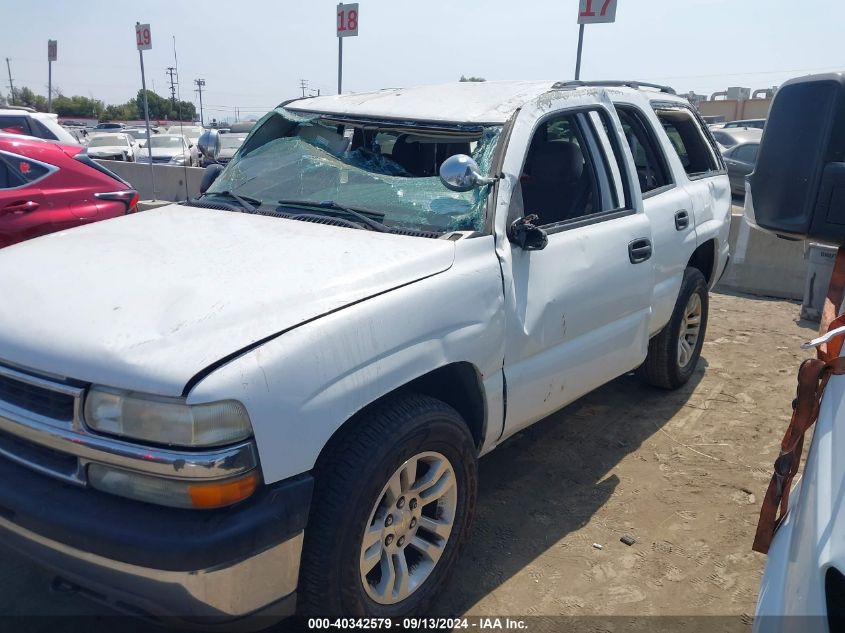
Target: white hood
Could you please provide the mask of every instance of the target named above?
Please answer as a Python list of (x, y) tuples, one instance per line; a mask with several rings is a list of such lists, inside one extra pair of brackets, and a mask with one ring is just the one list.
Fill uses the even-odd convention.
[(103, 146), (89, 147), (87, 150), (88, 155), (92, 156), (103, 155), (111, 155), (123, 153), (130, 153), (131, 149), (124, 145), (116, 145), (112, 146)]
[[(152, 157), (172, 157), (176, 156), (189, 155), (189, 151), (178, 147), (152, 147)], [(139, 148), (139, 155), (142, 157), (148, 157), (149, 155), (150, 149), (146, 147)]]
[(56, 233), (0, 250), (0, 360), (39, 371), (52, 373), (94, 383), (166, 395), (178, 395), (193, 376), (212, 363), (243, 348), (332, 311), (445, 270), (453, 264), (455, 245), (448, 241), (388, 234), (240, 213), (170, 205), (163, 208)]

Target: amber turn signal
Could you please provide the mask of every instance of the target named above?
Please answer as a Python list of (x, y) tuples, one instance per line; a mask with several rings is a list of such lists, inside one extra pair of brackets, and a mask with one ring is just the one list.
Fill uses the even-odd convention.
[(237, 503), (251, 496), (257, 488), (260, 482), (259, 474), (254, 471), (238, 479), (220, 482), (193, 484), (188, 486), (188, 491), (193, 507), (205, 509), (219, 508)]

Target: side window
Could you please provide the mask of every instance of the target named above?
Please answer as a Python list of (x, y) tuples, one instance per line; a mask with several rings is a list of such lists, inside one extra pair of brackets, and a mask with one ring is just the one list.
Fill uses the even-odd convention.
[(29, 135), (30, 133), (26, 118), (21, 116), (0, 116), (0, 132), (3, 132), (15, 134)]
[(4, 154), (0, 160), (7, 170), (6, 180), (10, 183), (8, 187), (14, 187), (33, 182), (47, 175), (50, 171), (47, 167), (23, 157), (12, 154)]
[(714, 132), (713, 135), (716, 141), (720, 143), (726, 147), (730, 147), (734, 142), (731, 136), (723, 132)]
[(683, 107), (662, 107), (656, 106), (655, 110), (659, 119), (687, 174), (692, 177), (701, 177), (720, 170), (721, 166), (714, 153), (714, 149), (700, 127), (692, 112)]
[(55, 134), (50, 130), (40, 121), (38, 119), (32, 118), (30, 120), (30, 124), (33, 129), (33, 135), (42, 138), (50, 140), (58, 140)]
[(624, 133), (634, 159), (641, 190), (643, 194), (670, 185), (674, 184), (665, 156), (642, 113), (636, 107), (616, 105), (616, 109), (621, 121)]
[(17, 187), (25, 183), (20, 177), (3, 158), (0, 158), (0, 190)]
[(756, 163), (757, 153), (759, 145), (755, 144), (748, 144), (738, 147), (733, 154), (733, 158), (738, 161), (752, 165)]
[(563, 114), (546, 120), (535, 130), (525, 161), (520, 181), (525, 215), (538, 214), (538, 225), (545, 226), (579, 219), (602, 212), (615, 210), (623, 204), (624, 194), (621, 190), (618, 163), (613, 171), (604, 158), (604, 144), (597, 133), (595, 118), (598, 112)]

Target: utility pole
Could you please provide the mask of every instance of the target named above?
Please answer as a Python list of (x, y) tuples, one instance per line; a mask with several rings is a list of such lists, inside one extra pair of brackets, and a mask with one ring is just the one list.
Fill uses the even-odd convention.
[(167, 67), (166, 72), (170, 77), (170, 81), (171, 99), (174, 111), (176, 107), (176, 86), (178, 82), (175, 78), (176, 72), (175, 67)]
[(302, 92), (302, 96), (304, 99), (306, 91), (306, 90), (308, 86), (308, 80), (304, 79), (300, 79), (300, 88)]
[(194, 80), (194, 82), (197, 86), (197, 91), (199, 96), (199, 100), (201, 121), (201, 125), (204, 125), (203, 109), (202, 102), (202, 90), (206, 84), (204, 79), (199, 78)]
[(9, 85), (11, 96), (11, 105), (15, 105), (16, 98), (14, 85), (13, 83), (11, 71), (10, 66), (10, 60), (7, 56), (6, 61), (9, 81)]

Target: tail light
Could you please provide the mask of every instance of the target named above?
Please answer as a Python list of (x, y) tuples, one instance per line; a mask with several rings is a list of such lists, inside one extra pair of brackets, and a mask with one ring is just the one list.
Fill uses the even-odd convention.
[(123, 202), (126, 206), (126, 214), (133, 213), (138, 211), (137, 205), (139, 201), (139, 195), (137, 191), (129, 189), (127, 190), (111, 192), (99, 193), (94, 194), (97, 199), (104, 200), (110, 200)]

